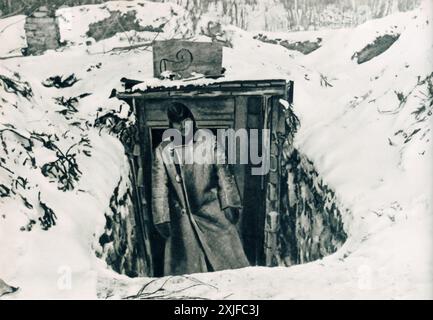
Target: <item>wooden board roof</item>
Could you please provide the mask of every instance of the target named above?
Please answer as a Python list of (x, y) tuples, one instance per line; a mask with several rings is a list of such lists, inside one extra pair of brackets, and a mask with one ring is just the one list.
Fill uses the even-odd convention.
[[(146, 87), (145, 82), (140, 82), (133, 80), (123, 79), (125, 87), (129, 89), (122, 92), (117, 93), (117, 97), (121, 99), (136, 98), (160, 98), (194, 96), (211, 96), (234, 95), (282, 95), (291, 97), (293, 94), (293, 81), (282, 79), (250, 80), (243, 80), (221, 81), (220, 80), (203, 82), (177, 81), (161, 81), (160, 85), (154, 83)], [(140, 84), (138, 89), (133, 89), (136, 84)]]

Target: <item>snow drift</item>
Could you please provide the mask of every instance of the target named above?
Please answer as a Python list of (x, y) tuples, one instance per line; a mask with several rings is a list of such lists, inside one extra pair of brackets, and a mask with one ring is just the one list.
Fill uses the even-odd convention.
[[(323, 180), (335, 190), (344, 207), (350, 209), (342, 217), (348, 237), (346, 244), (334, 254), (318, 261), (288, 268), (256, 267), (156, 280), (145, 289), (163, 288), (168, 292), (180, 289), (181, 294), (193, 297), (248, 299), (261, 298), (433, 298), (432, 241), (432, 160), (431, 123), (433, 88), (433, 37), (431, 1), (425, 1), (420, 9), (371, 21), (352, 29), (280, 34), (281, 39), (296, 41), (321, 38), (321, 47), (306, 55), (281, 46), (252, 39), (256, 35), (226, 25), (223, 29), (233, 48), (223, 48), (227, 78), (243, 79), (277, 77), (294, 80), (296, 85), (294, 110), (300, 120), (301, 126), (295, 138), (295, 146), (312, 160)], [(5, 298), (117, 298), (133, 296), (151, 279), (143, 278), (132, 279), (114, 272), (94, 253), (102, 251), (98, 239), (103, 233), (111, 198), (120, 178), (128, 175), (128, 164), (121, 141), (107, 130), (94, 127), (94, 121), (101, 114), (112, 110), (129, 121), (127, 105), (116, 99), (107, 99), (112, 89), (118, 87), (120, 78), (146, 79), (152, 77), (151, 53), (148, 46), (126, 50), (111, 50), (130, 43), (135, 34), (137, 43), (142, 43), (141, 35), (149, 40), (174, 37), (171, 28), (146, 31), (139, 36), (132, 30), (97, 42), (86, 35), (88, 24), (108, 18), (104, 5), (92, 5), (58, 10), (58, 15), (81, 22), (61, 26), (61, 35), (68, 45), (57, 51), (50, 51), (41, 56), (4, 59), (0, 65), (0, 278), (19, 290)], [(173, 16), (177, 26), (184, 25), (174, 33), (182, 38), (205, 39), (199, 34), (191, 35), (187, 16), (181, 8), (171, 4), (120, 1), (109, 5), (118, 10), (134, 9), (140, 19), (148, 19), (142, 25), (162, 26), (158, 18), (166, 21)], [(399, 34), (391, 46), (367, 62), (359, 64), (352, 57), (383, 34)], [(21, 49), (23, 32), (18, 22), (0, 35), (14, 45), (6, 53)], [(47, 79), (60, 75), (60, 83), (71, 76), (77, 80), (73, 85), (57, 86), (47, 84)], [(161, 16), (141, 14), (140, 7), (154, 8)], [(187, 290), (192, 282), (200, 284)]]

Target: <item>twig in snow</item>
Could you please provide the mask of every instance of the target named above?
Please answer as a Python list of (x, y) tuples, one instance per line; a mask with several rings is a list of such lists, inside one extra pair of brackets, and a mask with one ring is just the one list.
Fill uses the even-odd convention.
[[(176, 294), (183, 292), (194, 287), (201, 286), (208, 286), (214, 289), (218, 290), (218, 288), (214, 286), (197, 279), (190, 276), (179, 276), (195, 283), (180, 289), (170, 291), (166, 288), (166, 284), (175, 277), (173, 276), (169, 276), (164, 281), (158, 288), (150, 292), (143, 292), (151, 284), (161, 279), (155, 279), (147, 283), (140, 289), (136, 295), (132, 295), (124, 298), (125, 299), (157, 299), (166, 298), (175, 299), (180, 298)], [(197, 299), (203, 299), (205, 298), (189, 296), (186, 298)]]

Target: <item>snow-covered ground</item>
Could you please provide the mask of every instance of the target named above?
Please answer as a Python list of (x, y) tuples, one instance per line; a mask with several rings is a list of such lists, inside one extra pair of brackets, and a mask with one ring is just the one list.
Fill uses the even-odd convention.
[(0, 43), (2, 44), (0, 48), (0, 56), (3, 57), (16, 56), (16, 55), (20, 56), (21, 54), (20, 49), (27, 46), (24, 29), (25, 17), (24, 15), (18, 15), (7, 18), (0, 19)]
[[(149, 292), (162, 287), (176, 295), (195, 297), (239, 299), (365, 298), (377, 299), (433, 298), (433, 220), (432, 204), (433, 187), (431, 125), (432, 101), (427, 99), (429, 82), (425, 78), (433, 74), (433, 2), (426, 0), (420, 9), (367, 22), (358, 28), (278, 35), (284, 39), (298, 41), (322, 38), (321, 47), (307, 56), (278, 46), (253, 40), (253, 34), (229, 26), (225, 27), (234, 48), (224, 48), (223, 62), (228, 79), (288, 78), (295, 81), (295, 111), (302, 123), (296, 138), (295, 145), (312, 160), (325, 182), (335, 190), (344, 206), (350, 209), (350, 216), (342, 217), (349, 240), (336, 253), (321, 260), (288, 268), (255, 267), (182, 277), (157, 279), (146, 288)], [(14, 80), (33, 90), (31, 98), (8, 92), (5, 82), (0, 81), (0, 131), (5, 142), (0, 149), (0, 182), (15, 192), (0, 198), (0, 278), (21, 290), (4, 298), (119, 298), (133, 295), (152, 278), (131, 279), (113, 272), (94, 253), (100, 249), (98, 239), (103, 231), (110, 197), (120, 176), (127, 173), (128, 167), (121, 143), (112, 135), (91, 126), (97, 115), (113, 109), (126, 114), (128, 106), (117, 99), (108, 99), (112, 89), (119, 87), (120, 78), (146, 79), (152, 77), (152, 55), (148, 48), (110, 52), (109, 48), (129, 44), (121, 34), (91, 45), (86, 45), (84, 25), (104, 18), (106, 7), (95, 5), (59, 10), (58, 15), (80, 20), (80, 12), (86, 12), (86, 21), (61, 25), (62, 37), (70, 43), (66, 48), (34, 57), (22, 57), (0, 60), (0, 75)], [(64, 154), (72, 145), (81, 174), (73, 189), (65, 192), (58, 189), (59, 184), (42, 175), (41, 166), (57, 159), (56, 153), (32, 138), (34, 145), (29, 152), (27, 139), (35, 133), (45, 133), (57, 136), (56, 144)], [(392, 32), (401, 34), (399, 39), (380, 56), (360, 65), (350, 58), (378, 36)], [(151, 9), (172, 15), (182, 23), (170, 23), (158, 37), (165, 38), (188, 33), (188, 24), (182, 9), (170, 4), (159, 4), (136, 1)], [(8, 48), (0, 50), (2, 56), (19, 51), (23, 42), (21, 21), (0, 34), (2, 43), (8, 43)], [(56, 225), (45, 231), (36, 223), (29, 232), (19, 230), (43, 214), (41, 202), (51, 208), (57, 216)], [(73, 86), (61, 89), (43, 87), (42, 82), (51, 76), (60, 75), (69, 76), (73, 72), (78, 80)], [(57, 97), (75, 97), (85, 93), (92, 93), (76, 103), (76, 112), (66, 117), (58, 112), (63, 108), (53, 99)], [(158, 14), (148, 19), (139, 14), (145, 25), (160, 23)], [(126, 9), (125, 3), (117, 2), (111, 6)], [(0, 30), (10, 22), (0, 20)], [(185, 27), (173, 31), (170, 25)], [(90, 142), (76, 144), (84, 137)], [(12, 22), (21, 18), (12, 16)]]

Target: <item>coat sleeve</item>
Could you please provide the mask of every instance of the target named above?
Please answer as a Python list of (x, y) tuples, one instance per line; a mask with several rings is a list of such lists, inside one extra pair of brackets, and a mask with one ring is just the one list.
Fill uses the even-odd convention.
[(226, 163), (226, 157), (223, 149), (215, 140), (214, 145), (214, 152), (216, 160), (215, 166), (218, 179), (218, 195), (221, 207), (222, 211), (223, 210), (229, 207), (238, 208), (242, 208), (242, 205), (239, 192), (235, 178), (231, 171), (230, 165)]
[(162, 156), (161, 151), (158, 146), (155, 150), (155, 156), (153, 161), (152, 170), (152, 201), (153, 221), (155, 225), (161, 223), (170, 222), (170, 211), (168, 198), (169, 194), (168, 181), (167, 173), (164, 165)]

